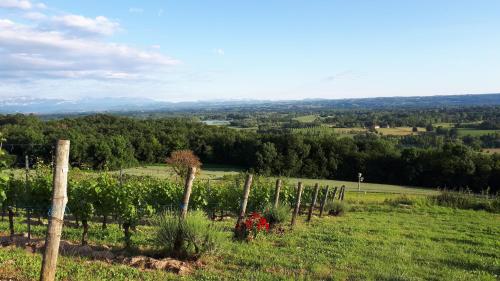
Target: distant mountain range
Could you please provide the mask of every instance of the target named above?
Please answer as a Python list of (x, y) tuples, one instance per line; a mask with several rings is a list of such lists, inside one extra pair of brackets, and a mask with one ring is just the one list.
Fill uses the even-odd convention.
[(490, 94), (458, 95), (434, 96), (394, 97), (360, 98), (354, 99), (313, 99), (276, 101), (262, 100), (230, 100), (186, 102), (166, 102), (143, 98), (128, 98), (124, 97), (116, 98), (86, 98), (77, 100), (49, 99), (22, 97), (4, 99), (0, 101), (0, 113), (4, 114), (21, 113), (31, 113), (43, 115), (50, 114), (76, 114), (104, 112), (122, 113), (131, 112), (168, 112), (191, 111), (236, 110), (259, 110), (263, 111), (270, 110), (284, 111), (292, 109), (309, 109), (360, 108), (421, 107), (484, 106), (500, 105), (500, 93)]

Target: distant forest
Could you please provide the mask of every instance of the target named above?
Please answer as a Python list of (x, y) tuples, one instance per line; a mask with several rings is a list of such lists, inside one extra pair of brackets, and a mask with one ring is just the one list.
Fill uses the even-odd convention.
[[(470, 189), (478, 193), (489, 188), (492, 193), (500, 189), (500, 154), (487, 154), (480, 151), (480, 143), (490, 141), (493, 148), (500, 143), (500, 135), (458, 137), (451, 129), (436, 130), (430, 122), (439, 116), (440, 121), (478, 121), (472, 125), (498, 128), (500, 107), (469, 108), (465, 109), (402, 111), (369, 111), (365, 114), (359, 114), (354, 111), (339, 112), (334, 118), (350, 123), (365, 122), (366, 116), (377, 115), (379, 119), (400, 124), (423, 122), (415, 125), (431, 125), (427, 132), (416, 135), (400, 136), (384, 136), (370, 132), (349, 137), (333, 134), (324, 135), (295, 133), (288, 130), (247, 130), (230, 128), (222, 126), (208, 126), (198, 121), (200, 117), (184, 118), (133, 118), (102, 114), (45, 121), (34, 115), (0, 115), (0, 129), (5, 139), (3, 146), (10, 155), (11, 165), (20, 165), (28, 154), (31, 162), (38, 158), (45, 161), (51, 161), (54, 140), (64, 138), (72, 140), (70, 161), (74, 167), (101, 169), (114, 169), (146, 163), (164, 163), (166, 157), (173, 151), (181, 149), (191, 149), (200, 157), (203, 163), (231, 165), (253, 170), (261, 174), (345, 180), (357, 180), (357, 173), (362, 172), (367, 181), (372, 182), (433, 187)], [(263, 123), (273, 119), (262, 118)], [(293, 122), (289, 115), (288, 123)]]

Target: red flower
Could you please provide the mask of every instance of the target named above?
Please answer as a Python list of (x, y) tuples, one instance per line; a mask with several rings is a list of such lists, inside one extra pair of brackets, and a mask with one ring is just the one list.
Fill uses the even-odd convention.
[(258, 213), (254, 212), (251, 214), (251, 217), (252, 219), (256, 219), (260, 217), (260, 215)]
[(259, 224), (264, 225), (268, 222), (267, 221), (264, 217), (261, 217), (259, 221)]

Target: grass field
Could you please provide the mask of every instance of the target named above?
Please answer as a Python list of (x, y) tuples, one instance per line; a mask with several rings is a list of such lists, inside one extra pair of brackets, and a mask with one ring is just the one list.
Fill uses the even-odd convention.
[(304, 115), (306, 116), (301, 116), (293, 118), (293, 120), (294, 120), (305, 123), (310, 123), (315, 121), (318, 117), (318, 115)]
[[(395, 127), (393, 128), (380, 128), (376, 130), (384, 135), (404, 136), (407, 135), (417, 134), (417, 133), (412, 131), (412, 127)], [(425, 132), (425, 128), (419, 127), (417, 128), (419, 132)]]
[(458, 128), (458, 135), (461, 136), (469, 135), (474, 136), (480, 136), (489, 134), (493, 134), (496, 132), (500, 132), (500, 130), (482, 130), (478, 129), (462, 128)]
[[(374, 192), (413, 194), (431, 194), (438, 191), (423, 188), (404, 186), (361, 182), (361, 191)], [(124, 170), (125, 174), (136, 175), (145, 175), (162, 178), (175, 178), (175, 174), (170, 168), (165, 165), (152, 165), (126, 169)], [(307, 185), (311, 186), (318, 182), (322, 186), (328, 185), (331, 187), (345, 185), (348, 191), (358, 191), (358, 183), (356, 182), (343, 181), (319, 179), (295, 178), (282, 178), (289, 184), (296, 184), (300, 181)], [(222, 177), (225, 175), (235, 175), (243, 170), (232, 167), (212, 165), (203, 166), (199, 178), (204, 179), (217, 179)]]
[[(395, 195), (347, 193), (346, 200), (351, 202), (352, 210), (343, 217), (314, 218), (310, 224), (300, 217), (296, 228), (282, 235), (272, 234), (261, 237), (250, 243), (232, 241), (230, 229), (234, 226), (234, 219), (216, 223), (225, 228), (226, 238), (217, 254), (201, 258), (205, 265), (190, 275), (181, 278), (173, 274), (160, 271), (144, 271), (122, 265), (93, 261), (83, 258), (63, 256), (59, 259), (57, 280), (388, 280), (498, 280), (500, 270), (500, 215), (482, 211), (462, 210), (418, 204), (412, 205), (393, 205), (384, 203), (385, 198)], [(31, 254), (20, 248), (0, 248), (0, 280), (37, 280), (41, 261), (41, 254)], [(121, 247), (121, 231), (112, 223), (105, 232), (92, 223), (90, 233), (91, 243)], [(140, 226), (133, 235), (133, 241), (138, 246), (148, 246), (153, 233), (150, 226)], [(62, 239), (78, 241), (81, 229), (65, 227)], [(43, 235), (46, 227), (34, 226), (35, 235)], [(0, 222), (0, 232), (6, 234), (7, 222)], [(16, 224), (16, 231), (25, 231), (25, 225)], [(417, 200), (423, 196), (416, 195)]]
[(497, 153), (500, 154), (500, 148), (490, 148), (486, 149), (483, 149), (483, 153), (484, 152), (491, 154)]

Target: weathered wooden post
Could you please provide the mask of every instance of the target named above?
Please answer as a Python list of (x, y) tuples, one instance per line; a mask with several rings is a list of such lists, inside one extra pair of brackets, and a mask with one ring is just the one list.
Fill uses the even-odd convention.
[(343, 185), (342, 188), (341, 197), (341, 201), (345, 200), (344, 199), (346, 187)]
[(311, 204), (309, 208), (309, 210), (307, 219), (308, 223), (311, 219), (317, 199), (319, 191), (319, 185), (317, 182), (315, 185), (314, 193)]
[(343, 187), (342, 185), (339, 189), (338, 199), (340, 202), (342, 193)]
[(277, 208), (279, 204), (279, 199), (280, 193), (282, 182), (281, 178), (276, 180), (275, 194), (274, 201), (274, 205), (273, 203), (274, 208)]
[(297, 195), (296, 202), (294, 210), (292, 217), (291, 225), (292, 229), (296, 223), (296, 217), (298, 216), (300, 208), (301, 201), (301, 197), (303, 188), (302, 182), (299, 182), (298, 185), (297, 191)]
[(335, 197), (337, 193), (338, 189), (338, 188), (339, 187), (335, 186), (331, 197), (333, 202), (334, 200), (335, 202)]
[(62, 229), (65, 209), (67, 201), (67, 191), (69, 152), (70, 144), (70, 140), (59, 140), (57, 144), (56, 153), (56, 164), (54, 169), (53, 182), (52, 205), (49, 216), (49, 222), (45, 245), (45, 249), (42, 262), (42, 268), (40, 278), (41, 281), (53, 281), (55, 277), (57, 260)]
[(253, 176), (252, 174), (248, 174), (246, 178), (244, 188), (243, 197), (241, 205), (240, 213), (236, 225), (239, 226), (245, 217), (247, 204), (251, 186), (253, 178)]
[(319, 216), (322, 217), (326, 203), (327, 203), (329, 192), (329, 186), (327, 185), (325, 189), (325, 193), (321, 204), (320, 211), (320, 212)]
[(192, 187), (194, 180), (196, 172), (196, 167), (189, 167), (188, 170), (186, 179), (185, 183), (185, 187), (182, 201), (181, 206), (181, 211), (180, 218), (184, 220), (187, 215), (188, 209), (191, 191), (192, 191)]

